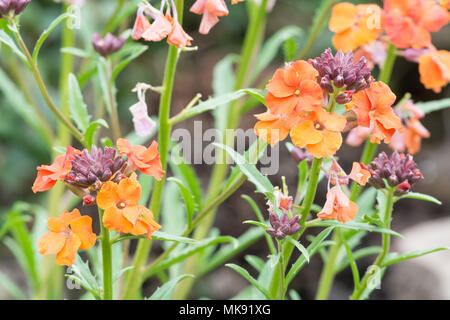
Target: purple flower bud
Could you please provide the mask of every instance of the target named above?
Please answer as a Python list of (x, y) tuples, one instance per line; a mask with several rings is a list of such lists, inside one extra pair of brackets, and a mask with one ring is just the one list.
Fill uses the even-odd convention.
[(335, 99), (338, 104), (344, 104), (349, 103), (352, 99), (352, 94), (351, 96), (348, 92), (344, 92), (340, 94), (335, 98)]
[(32, 0), (0, 0), (0, 15), (1, 17), (10, 15), (11, 14), (17, 15), (21, 13), (31, 1)]
[(307, 159), (308, 163), (311, 163), (313, 159), (313, 157), (309, 152), (302, 148), (296, 146), (292, 149), (291, 154), (292, 158), (298, 163), (302, 162), (303, 160)]
[(118, 37), (113, 36), (111, 33), (107, 33), (107, 35), (103, 38), (97, 33), (95, 33), (92, 38), (92, 44), (94, 48), (98, 53), (104, 57), (108, 56), (120, 50), (124, 44), (125, 43), (125, 39)]
[(284, 239), (288, 235), (292, 235), (298, 232), (301, 228), (299, 224), (300, 215), (296, 215), (290, 220), (287, 213), (282, 213), (281, 218), (275, 213), (270, 211), (269, 215), (269, 219), (271, 226), (271, 228), (266, 229), (266, 232), (273, 237), (280, 240)]

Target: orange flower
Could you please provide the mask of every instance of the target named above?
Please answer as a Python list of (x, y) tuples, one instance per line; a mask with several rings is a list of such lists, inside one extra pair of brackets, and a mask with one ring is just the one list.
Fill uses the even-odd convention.
[(350, 3), (345, 2), (337, 4), (333, 7), (332, 14), (329, 23), (329, 30), (336, 33), (332, 40), (334, 46), (337, 50), (341, 50), (346, 53), (351, 50), (354, 50), (360, 46), (376, 40), (382, 31), (382, 11), (380, 7), (374, 4), (366, 5), (354, 5)]
[(367, 168), (364, 164), (356, 162), (353, 162), (352, 170), (349, 176), (349, 178), (350, 178), (355, 181), (359, 184), (363, 186), (366, 185), (367, 182), (371, 175)]
[(172, 30), (169, 35), (167, 41), (170, 45), (173, 45), (179, 48), (183, 48), (191, 45), (191, 41), (194, 39), (188, 35), (184, 30), (177, 20), (172, 18), (173, 17), (169, 17), (170, 22), (171, 20), (172, 26)]
[(357, 116), (358, 125), (362, 127), (371, 128), (372, 132), (370, 137), (371, 143), (380, 143), (383, 139), (387, 143), (389, 143), (393, 134), (398, 130), (402, 128), (401, 120), (396, 116), (391, 107), (395, 101), (396, 97), (387, 85), (382, 82), (376, 82), (371, 84), (370, 88), (357, 92), (353, 97), (351, 102), (346, 105), (346, 108), (354, 111)]
[(364, 127), (358, 126), (352, 129), (351, 129), (347, 136), (346, 141), (347, 144), (351, 146), (356, 147), (362, 144), (369, 136), (371, 132), (371, 130), (372, 129)]
[(306, 61), (300, 60), (289, 64), (283, 69), (278, 69), (265, 88), (270, 91), (266, 96), (266, 102), (269, 109), (273, 114), (288, 114), (294, 111), (298, 112), (305, 111), (312, 111), (321, 106), (323, 96), (323, 92), (317, 81), (318, 71)]
[(218, 17), (227, 16), (229, 12), (225, 3), (224, 0), (197, 0), (190, 9), (191, 12), (198, 14), (203, 14), (199, 30), (200, 34), (208, 34), (212, 27), (214, 27), (219, 21)]
[(151, 24), (147, 17), (144, 15), (142, 10), (138, 10), (135, 22), (133, 27), (132, 34), (131, 36), (133, 40), (137, 40), (141, 39), (144, 32), (148, 30), (150, 28)]
[(72, 165), (71, 161), (74, 160), (75, 155), (81, 153), (80, 151), (70, 146), (68, 146), (66, 150), (66, 154), (57, 156), (54, 161), (53, 165), (44, 165), (37, 167), (38, 173), (31, 190), (35, 193), (46, 191), (51, 189), (55, 185), (58, 180), (63, 180), (66, 175), (70, 172)]
[(284, 140), (288, 136), (290, 129), (294, 127), (301, 119), (295, 112), (291, 112), (290, 114), (286, 115), (275, 115), (268, 111), (267, 112), (260, 114), (254, 116), (260, 120), (255, 125), (254, 129), (256, 134), (262, 139), (268, 143), (273, 147), (275, 145), (280, 141)]
[(327, 195), (327, 199), (325, 204), (322, 210), (317, 216), (321, 219), (336, 219), (341, 222), (347, 222), (353, 220), (356, 215), (358, 211), (358, 206), (354, 202), (350, 201), (346, 195), (341, 190), (340, 186), (334, 186), (328, 191)]
[(342, 143), (342, 139), (341, 132), (344, 128), (346, 124), (346, 118), (335, 113), (331, 114), (321, 109), (319, 111), (310, 113), (308, 117), (289, 132), (293, 143), (297, 146), (301, 148), (305, 147), (313, 156), (318, 158), (333, 156), (340, 147)]
[(404, 152), (407, 148), (408, 153), (412, 155), (420, 151), (421, 147), (421, 140), (424, 138), (429, 138), (430, 134), (428, 130), (421, 124), (420, 120), (415, 118), (410, 119), (406, 120), (406, 125), (404, 128), (403, 132), (397, 132), (393, 137), (390, 146), (393, 150), (400, 152)]
[(240, 2), (243, 2), (245, 0), (232, 0), (231, 3), (232, 1), (232, 5), (234, 5)]
[(437, 93), (441, 92), (442, 87), (446, 86), (450, 81), (450, 52), (445, 50), (441, 50), (437, 51), (432, 49), (426, 54), (422, 55), (419, 61), (420, 80), (424, 84), (425, 88), (430, 89)]
[(135, 170), (136, 168), (143, 173), (155, 177), (157, 180), (161, 180), (165, 172), (162, 168), (162, 166), (159, 153), (157, 149), (159, 144), (155, 141), (153, 141), (149, 148), (144, 148), (146, 147), (140, 145), (132, 146), (128, 140), (124, 139), (117, 139), (117, 147), (120, 153), (121, 154), (125, 154), (128, 158), (129, 165), (131, 168), (131, 170)]
[(171, 17), (169, 14), (165, 15), (159, 11), (155, 21), (147, 28), (145, 32), (142, 33), (142, 38), (147, 41), (161, 41), (166, 37), (172, 32), (172, 28)]
[(71, 265), (75, 262), (76, 253), (79, 248), (84, 250), (88, 249), (94, 245), (96, 241), (96, 236), (92, 231), (92, 219), (88, 216), (82, 216), (77, 208), (71, 212), (66, 211), (58, 218), (48, 218), (48, 224), (49, 230), (41, 237), (37, 244), (39, 252), (44, 255), (52, 254), (56, 254), (56, 263), (59, 265)]
[(415, 49), (420, 49), (431, 45), (431, 37), (430, 32), (437, 32), (450, 21), (450, 14), (434, 0), (384, 0), (385, 18), (385, 28), (387, 35), (392, 43), (397, 47), (403, 49), (411, 47)]
[(116, 230), (117, 232), (128, 233), (135, 235), (141, 235), (146, 234), (147, 238), (151, 239), (151, 235), (156, 230), (158, 230), (162, 227), (154, 220), (152, 212), (144, 206), (138, 204), (141, 194), (141, 188), (136, 179), (136, 175), (132, 174), (130, 178), (123, 179), (117, 184), (110, 181), (106, 182), (102, 187), (97, 197), (97, 203), (100, 208), (105, 210), (103, 216), (103, 223), (106, 228), (110, 230)]

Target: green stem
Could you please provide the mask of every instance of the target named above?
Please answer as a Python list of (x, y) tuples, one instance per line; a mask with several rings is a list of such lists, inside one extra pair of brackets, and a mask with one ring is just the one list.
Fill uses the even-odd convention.
[(103, 276), (103, 296), (104, 300), (113, 300), (113, 291), (112, 268), (112, 258), (110, 236), (109, 231), (102, 222), (103, 215), (103, 211), (99, 208), (99, 219), (101, 227), (101, 242), (102, 254)]
[(269, 291), (273, 297), (277, 300), (281, 300), (284, 298), (285, 290), (285, 262), (283, 254), (283, 248), (285, 243), (288, 243), (284, 241), (277, 240), (278, 246), (278, 252), (280, 255), (280, 257), (273, 275), (270, 286)]
[(324, 0), (327, 1), (323, 4), (324, 8), (319, 17), (315, 21), (314, 25), (312, 27), (307, 40), (297, 57), (297, 60), (302, 60), (306, 58), (308, 54), (311, 50), (315, 43), (318, 36), (323, 29), (328, 19), (328, 17), (334, 4), (340, 0)]
[(49, 93), (44, 82), (40, 72), (38, 68), (34, 63), (30, 53), (18, 31), (17, 30), (17, 25), (13, 24), (12, 28), (11, 28), (21, 50), (25, 56), (29, 66), (31, 72), (38, 86), (44, 100), (50, 109), (61, 122), (67, 127), (74, 137), (78, 139), (80, 142), (84, 143), (84, 136), (66, 117), (59, 109), (54, 102)]
[[(335, 264), (341, 247), (341, 243), (339, 237), (335, 231), (332, 240), (336, 243), (329, 247), (328, 259), (325, 263), (319, 283), (319, 289), (315, 299), (327, 299), (335, 276)], [(378, 80), (383, 82), (389, 84), (396, 58), (396, 47), (391, 43), (389, 43), (386, 60), (382, 70), (381, 71)], [(360, 161), (365, 164), (369, 164), (375, 156), (378, 148), (378, 144), (371, 143), (369, 137), (366, 141)], [(355, 182), (353, 182), (350, 189), (350, 201), (356, 201), (362, 190), (361, 186)]]
[[(390, 246), (390, 234), (384, 233), (382, 235), (382, 250), (374, 262), (372, 266), (375, 266), (375, 268), (371, 268), (372, 272), (366, 272), (360, 284), (350, 298), (352, 300), (360, 300), (366, 289), (367, 289), (368, 283), (374, 275), (374, 271), (379, 273), (384, 263), (385, 258), (389, 252)], [(394, 196), (395, 188), (389, 188), (386, 197), (386, 205), (384, 214), (383, 219), (384, 224), (384, 228), (390, 229), (390, 226), (392, 218), (392, 213), (394, 202)]]
[(337, 228), (337, 232), (345, 248), (349, 262), (352, 272), (354, 282), (354, 286), (355, 290), (358, 287), (360, 280), (359, 272), (350, 247), (347, 242), (341, 228)]
[[(167, 168), (167, 160), (170, 141), (171, 126), (170, 123), (170, 109), (174, 82), (179, 54), (178, 48), (174, 46), (170, 46), (166, 63), (163, 84), (164, 90), (161, 96), (159, 110), (159, 149), (161, 162), (164, 170)], [(133, 263), (133, 267), (126, 282), (122, 298), (125, 299), (134, 299), (138, 294), (139, 289), (144, 279), (144, 268), (151, 246), (151, 242), (145, 239), (139, 241)], [(152, 195), (150, 209), (153, 213), (156, 221), (158, 219), (162, 198), (164, 186), (164, 179), (155, 183)], [(180, 24), (182, 23), (182, 17), (184, 4), (184, 0), (175, 0)]]
[[(261, 43), (265, 28), (267, 0), (262, 0), (255, 12), (250, 14), (250, 19), (241, 54), (241, 58), (237, 72), (234, 88), (237, 90), (245, 87), (250, 78), (250, 70), (254, 64), (255, 58), (260, 49)], [(227, 155), (225, 151), (221, 149), (217, 151), (217, 162), (214, 167), (208, 187), (208, 192), (206, 196), (206, 203), (208, 203), (219, 195), (224, 180), (228, 170), (228, 166), (226, 163)], [(226, 124), (226, 129), (234, 129), (239, 125), (240, 111), (243, 103), (239, 100), (231, 104)], [(215, 210), (206, 216), (203, 222), (196, 230), (194, 234), (194, 239), (203, 239), (208, 235), (215, 217)], [(194, 282), (194, 278), (188, 278), (181, 283), (176, 289), (174, 295), (174, 299), (184, 299), (187, 295)], [(195, 274), (196, 264), (198, 260), (198, 254), (187, 260), (186, 265), (183, 272), (187, 274)], [(234, 139), (225, 137), (224, 145), (232, 146)]]
[(111, 63), (110, 59), (107, 59), (106, 66), (107, 71), (105, 69), (108, 79), (108, 97), (110, 102), (111, 110), (110, 115), (114, 140), (116, 141), (121, 137), (121, 133), (118, 113), (116, 99), (114, 94), (115, 86), (114, 82), (110, 80), (112, 79)]

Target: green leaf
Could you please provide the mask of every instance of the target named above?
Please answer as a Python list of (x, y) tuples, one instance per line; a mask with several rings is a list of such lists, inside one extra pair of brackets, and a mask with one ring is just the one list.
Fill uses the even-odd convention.
[(409, 192), (411, 193), (408, 193), (399, 197), (398, 200), (407, 198), (412, 199), (416, 199), (431, 202), (440, 205), (442, 204), (442, 202), (432, 196), (420, 193), (413, 192)]
[(432, 253), (445, 250), (450, 250), (450, 247), (437, 247), (439, 248), (435, 248), (426, 250), (419, 250), (410, 252), (396, 257), (392, 257), (388, 259), (383, 263), (383, 267), (386, 267), (393, 264), (418, 257)]
[(111, 80), (109, 81), (114, 82), (117, 77), (122, 70), (131, 62), (137, 58), (142, 54), (148, 49), (148, 47), (144, 45), (140, 45), (132, 44), (133, 45), (124, 46), (121, 51), (129, 53), (127, 57), (118, 64), (114, 69), (112, 73)]
[(58, 17), (54, 20), (51, 23), (48, 28), (43, 31), (36, 43), (33, 51), (32, 56), (33, 61), (37, 66), (37, 61), (39, 53), (40, 50), (44, 42), (56, 27), (62, 22), (66, 19), (68, 18), (75, 17), (71, 14), (67, 13), (63, 13)]
[(84, 133), (84, 138), (87, 146), (89, 146), (89, 147), (94, 144), (94, 136), (97, 131), (99, 128), (99, 126), (104, 126), (102, 127), (108, 128), (109, 127), (107, 122), (103, 119), (98, 119), (97, 121), (91, 122)]
[(79, 86), (78, 81), (75, 75), (71, 73), (69, 74), (68, 87), (68, 103), (70, 110), (71, 117), (81, 132), (86, 132), (89, 126), (90, 122), (90, 116), (89, 116), (86, 104), (84, 102), (80, 87)]
[[(181, 243), (190, 244), (199, 243), (199, 242), (195, 240), (190, 238), (173, 235), (164, 232), (158, 231), (154, 231), (154, 232), (151, 237), (155, 240), (166, 241), (177, 242)], [(147, 237), (145, 236), (137, 236), (129, 234), (127, 234), (119, 237), (114, 240), (113, 243), (129, 239), (147, 239)]]
[(298, 45), (297, 41), (293, 38), (288, 38), (283, 44), (284, 60), (286, 61), (290, 61), (294, 60), (295, 56), (296, 53), (298, 49)]
[(176, 278), (169, 281), (157, 289), (147, 300), (170, 300), (176, 287), (178, 283), (184, 279), (188, 278), (192, 278), (195, 276), (188, 274), (183, 274), (185, 275), (181, 275)]
[(182, 181), (174, 177), (171, 177), (166, 180), (176, 183), (180, 189), (181, 194), (183, 198), (186, 207), (187, 219), (188, 227), (190, 227), (192, 223), (192, 219), (193, 219), (196, 208), (195, 200), (189, 189), (184, 185)]
[(246, 255), (244, 258), (256, 271), (261, 272), (265, 265), (265, 262), (260, 257), (252, 255)]
[[(271, 283), (274, 276), (274, 272), (276, 272), (278, 263), (280, 258), (279, 254), (274, 255), (270, 255), (268, 259), (265, 263), (263, 268), (259, 274), (257, 280), (261, 287), (265, 288), (266, 290), (270, 290)], [(261, 300), (265, 298), (263, 294), (257, 289), (253, 287), (252, 300)]]
[(69, 54), (82, 58), (91, 58), (92, 56), (90, 53), (84, 50), (78, 48), (72, 47), (64, 47), (66, 48), (61, 48), (61, 53)]
[[(371, 246), (364, 248), (360, 249), (353, 252), (353, 257), (355, 261), (362, 258), (380, 253), (383, 249), (379, 246)], [(335, 271), (336, 274), (346, 269), (349, 264), (349, 261), (347, 256), (345, 256), (340, 263), (336, 266)]]
[[(328, 236), (334, 228), (334, 225), (325, 229), (318, 234), (307, 248), (307, 251), (310, 257), (314, 255), (318, 250), (321, 246), (322, 243)], [(288, 285), (303, 267), (307, 261), (305, 255), (301, 255), (292, 266), (287, 275), (285, 280), (286, 282), (286, 286)]]
[(257, 226), (263, 228), (265, 230), (270, 227), (267, 224), (256, 221), (248, 220), (247, 220), (242, 223), (244, 224), (248, 224)]
[(227, 264), (224, 266), (231, 268), (242, 276), (247, 280), (257, 289), (263, 294), (265, 298), (269, 300), (273, 300), (274, 299), (271, 295), (269, 291), (260, 285), (257, 280), (250, 275), (247, 270), (237, 265), (233, 264)]
[(24, 62), (28, 65), (28, 63), (25, 56), (24, 55), (16, 45), (14, 41), (4, 30), (0, 30), (0, 42), (8, 46), (12, 51), (15, 54)]
[(360, 230), (372, 232), (376, 232), (388, 234), (396, 236), (401, 238), (405, 238), (402, 235), (392, 230), (371, 225), (363, 223), (355, 222), (352, 221), (344, 223), (334, 220), (323, 220), (311, 226), (316, 227), (326, 227), (331, 226), (345, 228), (355, 230)]
[(298, 241), (297, 241), (291, 237), (286, 237), (285, 240), (291, 243), (303, 254), (305, 258), (308, 263), (310, 262), (310, 257), (307, 249)]
[(96, 277), (92, 273), (89, 267), (88, 261), (84, 262), (78, 254), (77, 254), (74, 265), (70, 266), (73, 275), (67, 274), (66, 277), (75, 281), (78, 283), (89, 292), (97, 299), (100, 300), (101, 296), (100, 286)]
[(264, 101), (264, 95), (262, 90), (256, 89), (242, 89), (237, 91), (229, 93), (224, 94), (201, 102), (194, 107), (185, 112), (171, 124), (176, 124), (180, 122), (203, 113), (209, 111), (213, 110), (219, 106), (223, 105), (238, 99), (248, 94), (258, 98), (260, 101)]
[(261, 49), (258, 57), (256, 60), (256, 65), (252, 72), (254, 80), (272, 61), (273, 61), (277, 54), (277, 53), (282, 46), (285, 41), (289, 39), (301, 37), (304, 33), (302, 29), (297, 26), (291, 25), (293, 26), (287, 26), (281, 29), (268, 39)]
[(214, 143), (214, 145), (223, 149), (229, 154), (239, 168), (247, 177), (249, 181), (255, 185), (257, 191), (266, 194), (275, 192), (273, 186), (267, 177), (262, 175), (258, 170), (255, 165), (249, 163), (245, 158), (245, 157), (238, 153), (234, 150), (227, 146), (222, 144)]
[(423, 111), (428, 114), (429, 113), (437, 111), (448, 108), (450, 107), (450, 98), (444, 98), (446, 99), (437, 100), (426, 102), (416, 102), (415, 105), (417, 107)]

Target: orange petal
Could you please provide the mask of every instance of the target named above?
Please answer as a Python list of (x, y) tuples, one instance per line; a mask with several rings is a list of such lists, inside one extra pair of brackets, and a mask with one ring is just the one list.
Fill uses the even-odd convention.
[(53, 231), (56, 232), (60, 232), (67, 228), (72, 221), (81, 217), (81, 215), (78, 209), (75, 209), (70, 212), (66, 211), (62, 212), (64, 213), (59, 217), (53, 217), (49, 218), (47, 223), (49, 228)]
[(45, 255), (52, 254), (56, 254), (60, 251), (61, 251), (65, 243), (66, 239), (64, 235), (63, 234), (51, 231), (47, 231), (39, 240), (37, 244), (38, 249), (39, 253)]
[(352, 26), (356, 23), (357, 15), (358, 11), (356, 6), (350, 3), (344, 2), (338, 4), (333, 7), (331, 17), (329, 21), (329, 27), (330, 31), (337, 33), (341, 32), (346, 30)]
[(60, 252), (56, 255), (56, 259), (55, 262), (59, 265), (68, 265), (66, 266), (72, 265), (75, 261), (77, 251), (81, 245), (81, 241), (77, 235), (73, 233), (70, 233), (69, 238), (66, 239), (64, 246)]
[(348, 222), (354, 219), (358, 212), (358, 207), (355, 202), (350, 201), (348, 206), (340, 208), (337, 213), (337, 220), (344, 223)]
[(293, 87), (301, 89), (300, 86), (303, 81), (307, 80), (316, 81), (318, 74), (317, 70), (310, 64), (306, 61), (302, 60), (298, 60), (293, 63), (289, 64), (284, 71), (284, 79), (287, 85)]
[(123, 179), (119, 182), (118, 189), (118, 193), (119, 197), (122, 201), (126, 202), (127, 206), (132, 206), (136, 205), (139, 201), (141, 196), (141, 188), (140, 183), (129, 178), (125, 178), (127, 179)]
[(323, 95), (323, 91), (318, 83), (314, 80), (303, 80), (301, 83), (299, 88), (300, 92), (295, 109), (296, 112), (305, 111), (312, 111), (321, 106)]
[(353, 164), (351, 174), (350, 172), (349, 177), (355, 181), (359, 184), (363, 186), (367, 183), (369, 177), (371, 176), (369, 171), (362, 168), (360, 164), (361, 163), (355, 162)]
[(256, 134), (262, 139), (268, 143), (273, 147), (275, 145), (280, 141), (285, 139), (289, 133), (289, 129), (282, 126), (279, 121), (258, 121), (255, 125), (254, 129)]
[(306, 120), (301, 123), (295, 127), (290, 131), (291, 141), (297, 146), (301, 148), (311, 144), (315, 144), (321, 141), (323, 137), (323, 132), (316, 130), (314, 126), (314, 122), (310, 120)]
[(119, 188), (117, 184), (110, 181), (104, 183), (100, 191), (97, 196), (97, 205), (102, 209), (106, 209), (111, 207), (115, 207), (117, 203), (121, 201), (121, 199), (119, 195)]
[(287, 85), (284, 79), (284, 70), (282, 69), (278, 69), (274, 74), (273, 78), (270, 80), (266, 87), (267, 90), (274, 96), (278, 98), (283, 98), (288, 97), (293, 95), (296, 89), (297, 88)]
[(105, 227), (109, 230), (114, 230), (118, 232), (127, 233), (128, 233), (133, 229), (133, 225), (123, 216), (121, 210), (120, 210), (116, 207), (111, 207), (107, 209), (106, 209), (103, 215), (103, 217), (102, 221)]
[(342, 144), (342, 137), (340, 132), (336, 132), (327, 130), (322, 130), (322, 139), (319, 143), (313, 144), (308, 144), (306, 147), (307, 149), (314, 157), (319, 158), (329, 157), (335, 154)]
[(79, 238), (81, 242), (80, 247), (81, 249), (85, 250), (95, 245), (96, 239), (96, 235), (92, 231), (92, 221), (91, 217), (87, 216), (83, 216), (71, 222), (70, 226), (72, 230)]

